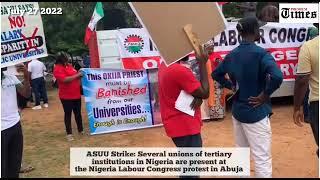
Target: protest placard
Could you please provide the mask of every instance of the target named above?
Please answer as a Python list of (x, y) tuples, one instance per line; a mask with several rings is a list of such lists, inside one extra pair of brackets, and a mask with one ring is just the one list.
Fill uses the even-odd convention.
[(193, 48), (183, 29), (187, 24), (191, 24), (193, 28), (193, 32), (197, 34), (201, 44), (203, 44), (219, 33), (224, 30), (226, 26), (226, 22), (222, 13), (217, 4), (213, 2), (133, 2), (129, 3), (132, 9), (135, 13), (140, 21), (147, 30), (163, 58), (168, 65), (180, 59), (185, 56), (193, 50)]
[(85, 98), (90, 130), (90, 134), (97, 134), (143, 128), (152, 127), (161, 123), (161, 119), (156, 115), (160, 113), (155, 110), (151, 100), (153, 92), (150, 92), (153, 84), (150, 81), (150, 74), (145, 70), (131, 71), (127, 70), (97, 69), (83, 68), (84, 76), (82, 79), (83, 90)]
[(39, 6), (37, 2), (2, 2), (1, 5), (1, 67), (6, 67), (11, 66), (34, 59), (43, 57), (47, 56), (47, 50), (46, 46), (43, 26), (41, 16), (39, 12), (37, 13)]

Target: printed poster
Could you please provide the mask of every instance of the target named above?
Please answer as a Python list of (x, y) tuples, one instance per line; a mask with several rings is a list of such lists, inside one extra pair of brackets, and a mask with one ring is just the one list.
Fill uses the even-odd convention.
[[(153, 111), (154, 105), (150, 92), (151, 89), (148, 72), (144, 70), (133, 71), (108, 69), (92, 69), (86, 68), (83, 69), (84, 75), (82, 79), (83, 92), (85, 97), (86, 107), (88, 115), (90, 134), (97, 134), (113, 132), (152, 127), (161, 123), (161, 119), (155, 115)], [(157, 121), (155, 123), (155, 117), (157, 117)], [(161, 112), (157, 112), (158, 116)]]

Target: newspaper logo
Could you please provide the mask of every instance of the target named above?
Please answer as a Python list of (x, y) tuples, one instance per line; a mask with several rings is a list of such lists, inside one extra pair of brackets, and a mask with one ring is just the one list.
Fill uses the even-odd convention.
[(280, 3), (279, 6), (279, 11), (280, 23), (318, 23), (319, 21), (319, 14), (318, 10), (319, 4), (317, 3)]

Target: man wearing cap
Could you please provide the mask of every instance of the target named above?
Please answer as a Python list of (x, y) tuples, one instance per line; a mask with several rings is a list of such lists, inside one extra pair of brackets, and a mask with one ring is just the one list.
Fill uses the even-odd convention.
[[(212, 74), (212, 78), (219, 82), (222, 86), (237, 91), (233, 97), (232, 116), (234, 129), (235, 141), (237, 147), (249, 147), (254, 160), (255, 174), (256, 177), (272, 177), (271, 136), (270, 116), (272, 112), (270, 100), (270, 96), (275, 90), (279, 88), (283, 80), (283, 75), (276, 63), (272, 55), (262, 48), (256, 45), (254, 41), (258, 41), (260, 37), (259, 32), (259, 26), (264, 25), (258, 22), (257, 18), (253, 17), (247, 17), (240, 20), (237, 25), (237, 29), (242, 38), (240, 45), (228, 54), (220, 65), (216, 68)], [(230, 81), (224, 77), (227, 73), (229, 75)]]

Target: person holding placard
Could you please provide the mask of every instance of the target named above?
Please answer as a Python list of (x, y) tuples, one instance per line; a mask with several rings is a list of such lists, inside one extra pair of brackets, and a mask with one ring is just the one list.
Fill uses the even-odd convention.
[(16, 65), (17, 69), (17, 72), (23, 72), (24, 76), (25, 82), (22, 84), (15, 75), (11, 75), (5, 72), (7, 68), (1, 68), (1, 102), (2, 103), (1, 110), (1, 171), (1, 178), (18, 178), (21, 166), (23, 147), (23, 134), (21, 125), (20, 121), (21, 119), (18, 108), (17, 99), (17, 92), (25, 97), (29, 97), (31, 93), (31, 89), (27, 69), (23, 64), (18, 64), (20, 65)]
[[(264, 49), (256, 45), (254, 41), (258, 41), (260, 37), (259, 32), (259, 27), (262, 26), (255, 17), (248, 17), (240, 20), (236, 26), (242, 38), (240, 45), (228, 54), (220, 65), (216, 68), (212, 74), (212, 78), (219, 82), (224, 87), (237, 91), (233, 97), (232, 116), (234, 129), (235, 141), (237, 147), (249, 147), (251, 151), (255, 164), (255, 177), (272, 177), (271, 134), (270, 117), (272, 113), (270, 98), (271, 94), (279, 88), (283, 80), (283, 75), (277, 65), (273, 56)], [(226, 73), (230, 76), (230, 80), (225, 77)]]
[[(208, 59), (208, 53), (204, 51), (201, 47), (201, 53), (196, 55), (199, 62), (200, 70), (200, 83), (193, 74), (192, 70), (185, 66), (185, 62), (188, 61), (188, 55), (183, 58), (179, 61), (167, 67), (163, 61), (160, 66), (158, 74), (159, 90), (159, 96), (161, 116), (166, 133), (172, 140), (177, 147), (202, 147), (201, 128), (202, 124), (200, 107), (202, 103), (202, 99), (207, 99), (209, 96), (209, 90), (208, 77), (206, 68), (206, 64)], [(193, 116), (177, 109), (176, 108), (176, 102), (182, 91), (189, 95), (194, 98), (191, 104), (187, 104), (194, 112)], [(197, 178), (200, 176), (189, 176), (189, 178)], [(187, 178), (184, 176), (180, 176), (180, 178)]]
[(72, 112), (74, 113), (78, 131), (80, 134), (84, 135), (82, 120), (81, 109), (81, 91), (80, 78), (82, 77), (82, 73), (75, 70), (72, 65), (68, 63), (68, 58), (64, 52), (60, 52), (57, 56), (56, 64), (55, 64), (53, 73), (55, 78), (57, 79), (59, 90), (59, 97), (61, 101), (64, 111), (64, 119), (67, 136), (67, 141), (73, 141), (74, 139), (72, 134), (71, 119)]
[[(190, 69), (181, 64), (184, 61), (188, 61), (188, 56), (184, 57), (178, 62), (168, 66), (163, 62), (160, 66), (158, 75), (159, 85), (159, 95), (161, 115), (164, 127), (168, 136), (171, 138), (177, 147), (202, 147), (201, 130), (202, 123), (200, 111), (200, 107), (202, 103), (202, 99), (207, 99), (209, 95), (209, 89), (206, 65), (209, 56), (202, 50), (202, 54), (197, 54), (197, 60), (199, 61), (200, 71), (200, 83), (195, 77)], [(176, 101), (181, 91), (184, 91), (188, 94), (192, 95), (195, 98), (190, 106), (195, 110), (194, 116), (189, 115), (176, 109), (175, 106)]]

